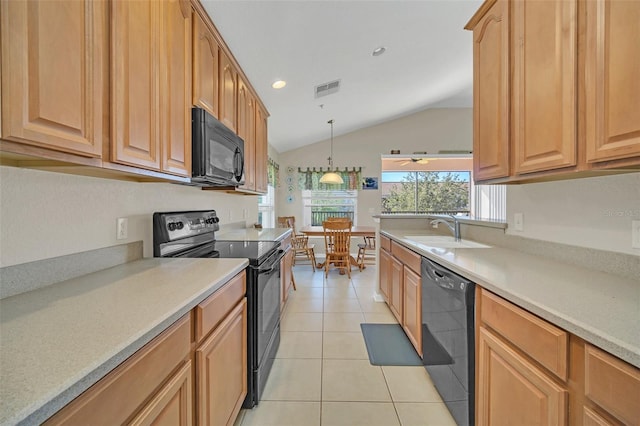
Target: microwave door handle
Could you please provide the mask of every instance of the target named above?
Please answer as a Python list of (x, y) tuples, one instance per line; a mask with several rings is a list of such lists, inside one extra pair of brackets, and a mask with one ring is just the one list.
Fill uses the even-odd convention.
[(242, 153), (240, 149), (236, 147), (234, 154), (234, 172), (236, 180), (239, 181), (242, 177), (244, 170), (244, 163)]

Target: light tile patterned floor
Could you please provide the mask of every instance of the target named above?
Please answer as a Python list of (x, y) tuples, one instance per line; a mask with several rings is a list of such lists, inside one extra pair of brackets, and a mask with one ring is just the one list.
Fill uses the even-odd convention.
[(351, 280), (332, 269), (326, 279), (322, 270), (313, 274), (310, 266), (298, 265), (293, 269), (298, 289), (291, 294), (281, 320), (281, 344), (262, 399), (258, 407), (251, 410), (242, 410), (235, 426), (357, 426), (444, 426), (456, 425), (423, 367), (379, 367), (370, 364), (360, 326), (361, 322), (396, 323), (395, 319), (385, 304), (373, 301), (376, 271), (373, 265), (360, 272), (353, 268)]

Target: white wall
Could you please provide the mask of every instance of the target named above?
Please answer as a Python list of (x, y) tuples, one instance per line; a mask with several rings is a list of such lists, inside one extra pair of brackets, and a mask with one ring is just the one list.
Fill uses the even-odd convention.
[[(399, 149), (402, 154), (410, 154), (416, 151), (425, 151), (434, 154), (441, 150), (472, 150), (472, 108), (459, 108), (457, 109), (430, 109), (411, 115), (334, 138), (333, 150), (335, 167), (362, 167), (362, 176), (381, 176), (381, 154), (390, 154), (391, 149)], [(331, 142), (327, 140), (279, 154), (280, 176), (281, 184), (277, 192), (277, 215), (283, 216), (294, 215), (300, 221), (303, 217), (299, 191), (297, 185), (297, 168), (318, 167), (327, 168)], [(374, 222), (371, 214), (380, 214), (380, 190), (359, 191), (357, 225), (373, 226)], [(288, 165), (296, 170), (293, 174), (295, 189), (294, 193), (295, 201), (290, 204), (285, 201), (288, 194), (286, 181)], [(334, 128), (339, 128), (339, 118), (336, 117)], [(327, 133), (330, 134), (330, 129), (327, 125)], [(297, 222), (298, 227), (305, 225)]]
[[(509, 224), (508, 233), (525, 237), (630, 254), (640, 255), (640, 249), (631, 249), (631, 220), (640, 220), (640, 173), (629, 174), (509, 186), (507, 190), (507, 216)], [(513, 231), (513, 213), (524, 212), (524, 232)]]
[[(153, 255), (152, 226), (152, 214), (157, 211), (170, 211), (216, 208), (222, 224), (245, 221), (250, 224), (257, 222), (257, 197), (228, 194), (167, 183), (135, 183), (0, 166), (0, 266), (7, 266), (135, 241), (142, 240), (145, 258)], [(117, 217), (127, 217), (129, 221), (129, 237), (125, 240), (116, 240), (116, 221)], [(246, 208), (249, 216), (244, 220), (243, 213)]]

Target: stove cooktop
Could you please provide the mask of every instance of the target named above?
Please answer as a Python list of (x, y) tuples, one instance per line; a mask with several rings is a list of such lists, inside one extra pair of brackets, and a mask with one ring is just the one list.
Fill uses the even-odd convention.
[(219, 252), (219, 258), (248, 258), (251, 265), (259, 265), (278, 249), (281, 243), (272, 241), (236, 241), (216, 240), (214, 245), (215, 250)]

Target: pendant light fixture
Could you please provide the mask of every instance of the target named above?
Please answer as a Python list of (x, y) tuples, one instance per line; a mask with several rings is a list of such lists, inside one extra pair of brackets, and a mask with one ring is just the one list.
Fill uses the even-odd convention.
[(333, 126), (334, 120), (332, 119), (327, 122), (331, 125), (330, 155), (328, 159), (329, 163), (329, 168), (327, 172), (320, 178), (320, 183), (329, 184), (343, 184), (344, 182), (340, 175), (332, 171), (333, 165)]

